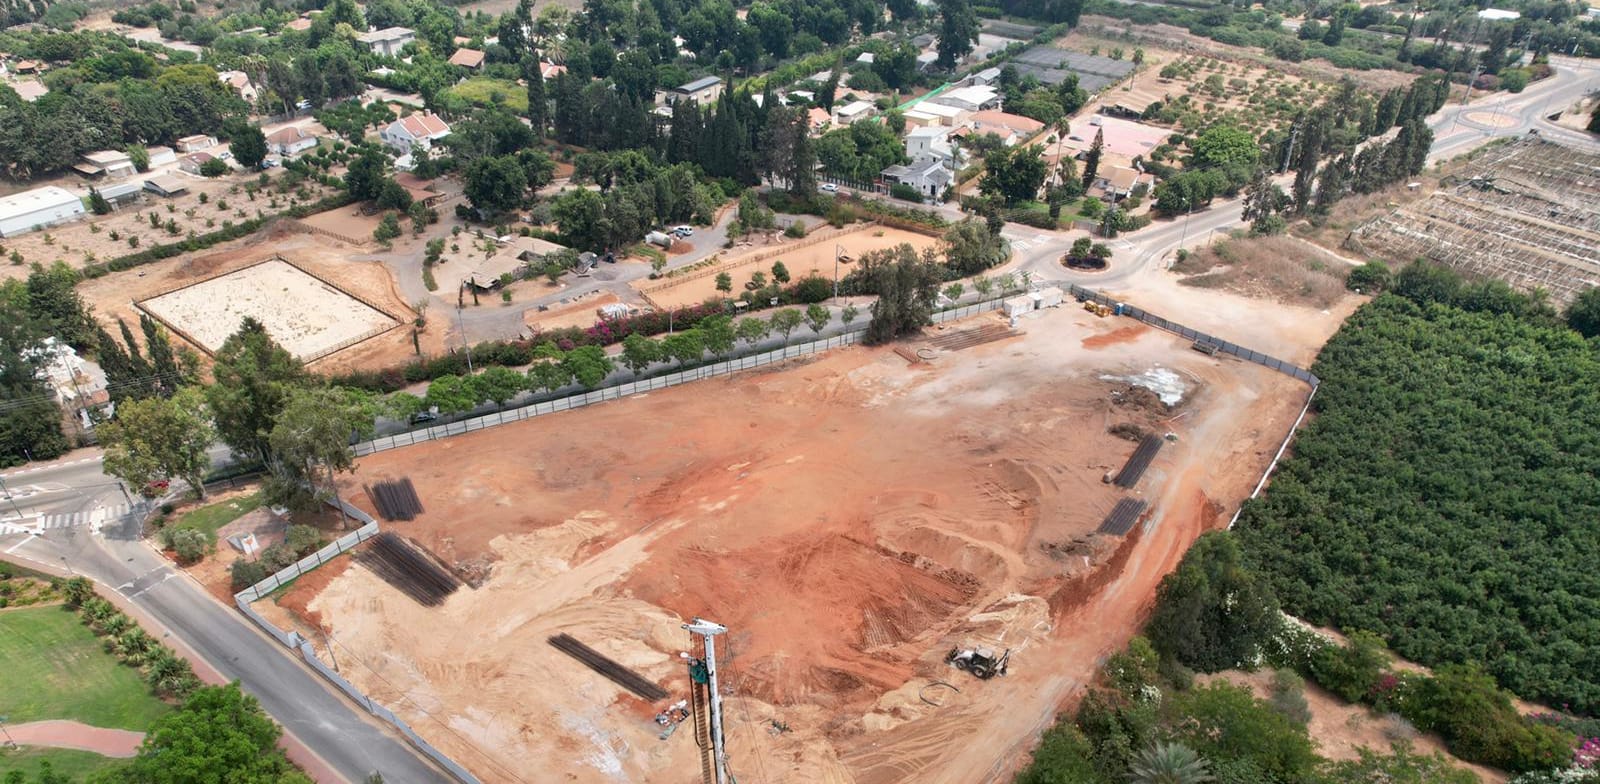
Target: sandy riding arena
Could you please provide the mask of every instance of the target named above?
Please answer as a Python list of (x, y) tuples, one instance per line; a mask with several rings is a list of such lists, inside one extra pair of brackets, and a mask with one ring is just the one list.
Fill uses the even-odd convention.
[(296, 357), (308, 361), (389, 329), (397, 320), (281, 259), (271, 259), (140, 302), (140, 306), (213, 355), (246, 317), (256, 318), (279, 343)]
[[(1220, 525), (1253, 485), (1306, 399), (1305, 385), (1255, 365), (1199, 354), (1171, 335), (1065, 306), (1028, 316), (1013, 334), (995, 313), (955, 323), (894, 347), (854, 347), (769, 370), (708, 381), (367, 457), (345, 482), (346, 497), (372, 510), (364, 485), (409, 477), (424, 507), (417, 519), (383, 525), (429, 552), (468, 583), (435, 607), (413, 601), (358, 558), (312, 574), (276, 600), (310, 639), (329, 631), (343, 674), (487, 782), (696, 782), (701, 775), (692, 727), (661, 738), (655, 714), (688, 694), (683, 621), (697, 615), (728, 625), (720, 646), (731, 770), (740, 781), (859, 784), (989, 781), (1017, 765), (1041, 730), (1094, 671), (1099, 657), (1127, 643), (1162, 577), (1201, 531)], [(666, 689), (665, 700), (645, 703), (546, 643), (564, 632)], [(980, 682), (942, 662), (951, 647), (972, 645), (1014, 650), (1008, 677)], [(1144, 477), (1127, 490), (1110, 483), (1145, 434), (1163, 445)], [(1123, 498), (1150, 505), (1126, 536), (1096, 531)]]

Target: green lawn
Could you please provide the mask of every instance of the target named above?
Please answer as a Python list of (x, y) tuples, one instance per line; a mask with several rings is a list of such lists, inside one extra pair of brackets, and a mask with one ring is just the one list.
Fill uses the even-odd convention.
[(171, 707), (152, 696), (137, 670), (123, 665), (102, 648), (102, 643), (75, 613), (59, 605), (0, 611), (0, 709), (9, 724), (48, 719), (69, 719), (100, 727), (144, 731)]
[(48, 761), (54, 774), (74, 782), (82, 781), (90, 774), (99, 770), (121, 764), (126, 761), (106, 757), (89, 752), (64, 749), (26, 748), (8, 751), (0, 750), (0, 776), (8, 775), (13, 771), (22, 772), (28, 781), (35, 781), (42, 763)]
[(216, 544), (217, 530), (247, 513), (261, 507), (262, 497), (258, 491), (246, 496), (241, 496), (225, 501), (197, 508), (185, 514), (169, 527), (182, 528), (192, 528), (203, 531), (212, 543)]
[(517, 114), (526, 114), (528, 107), (526, 89), (512, 81), (483, 77), (473, 77), (451, 88), (447, 92), (477, 106), (487, 107), (496, 103), (495, 95), (499, 96), (498, 103)]

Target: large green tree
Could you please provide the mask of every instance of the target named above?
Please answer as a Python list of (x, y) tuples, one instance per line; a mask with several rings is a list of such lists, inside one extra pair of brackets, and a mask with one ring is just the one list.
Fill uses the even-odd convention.
[(1282, 624), (1275, 598), (1253, 573), (1245, 568), (1238, 542), (1231, 534), (1219, 532), (1203, 535), (1185, 555), (1177, 570), (1165, 577), (1157, 590), (1157, 603), (1147, 627), (1147, 635), (1158, 650), (1200, 672), (1213, 672), (1239, 666), (1252, 660)]
[(953, 69), (960, 59), (971, 52), (978, 38), (979, 30), (978, 18), (969, 0), (937, 0), (936, 4), (940, 17), (940, 24), (937, 42), (938, 66), (945, 69)]
[(934, 303), (942, 277), (940, 269), (930, 254), (920, 254), (910, 244), (902, 244), (894, 248), (866, 253), (862, 259), (862, 273), (867, 285), (879, 295), (872, 307), (872, 316), (864, 339), (869, 344), (881, 344), (930, 324)]
[(355, 456), (351, 443), (353, 438), (371, 437), (377, 406), (364, 392), (336, 387), (298, 387), (292, 389), (270, 433), (269, 442), (272, 450), (271, 477), (265, 487), (269, 502), (303, 510), (314, 508), (317, 503), (328, 499), (339, 500), (336, 473), (353, 470)]
[(985, 172), (980, 181), (980, 189), (983, 193), (1001, 198), (1008, 206), (1036, 198), (1048, 173), (1048, 167), (1041, 156), (1042, 149), (1038, 144), (1008, 148), (1004, 147), (992, 151), (985, 159)]
[(465, 173), (465, 194), (475, 207), (488, 214), (494, 214), (513, 209), (522, 203), (527, 187), (526, 174), (514, 156), (484, 157), (471, 163)]
[(978, 274), (1004, 262), (1009, 255), (1008, 245), (1003, 239), (989, 232), (985, 223), (974, 218), (968, 218), (948, 228), (942, 238), (942, 245), (946, 266), (954, 277), (967, 277)]
[(311, 780), (292, 766), (277, 745), (282, 730), (265, 714), (254, 697), (243, 693), (237, 682), (223, 686), (206, 686), (195, 690), (180, 708), (158, 720), (147, 733), (139, 751), (120, 777), (127, 784), (211, 784), (219, 782), (234, 784), (308, 784)]
[(258, 125), (246, 123), (238, 123), (229, 129), (231, 139), (229, 148), (237, 162), (245, 168), (257, 168), (269, 153), (264, 134)]
[(270, 437), (279, 415), (295, 390), (308, 385), (310, 380), (301, 363), (271, 337), (259, 321), (246, 316), (238, 330), (226, 339), (216, 354), (212, 370), (214, 383), (206, 390), (218, 434), (227, 445), (242, 456), (270, 463), (272, 451)]
[(117, 408), (115, 420), (99, 426), (99, 439), (105, 449), (104, 464), (107, 471), (145, 495), (154, 495), (151, 483), (161, 480), (181, 479), (187, 483), (200, 499), (207, 498), (203, 479), (210, 466), (208, 451), (216, 437), (205, 396), (198, 388), (187, 387), (168, 398), (156, 397), (125, 402)]

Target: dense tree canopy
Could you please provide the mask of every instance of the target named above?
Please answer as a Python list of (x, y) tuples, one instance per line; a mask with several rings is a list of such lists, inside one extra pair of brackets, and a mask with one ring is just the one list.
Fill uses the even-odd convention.
[(1397, 277), (1396, 288), (1425, 304), (1388, 293), (1359, 310), (1324, 348), (1314, 369), (1322, 380), (1312, 421), (1262, 499), (1248, 503), (1237, 527), (1250, 560), (1265, 574), (1288, 609), (1315, 623), (1380, 632), (1400, 655), (1428, 665), (1480, 660), (1500, 682), (1520, 695), (1594, 714), (1600, 706), (1600, 534), (1600, 357), (1592, 345), (1500, 286), (1470, 286), (1429, 268), (1408, 268)]

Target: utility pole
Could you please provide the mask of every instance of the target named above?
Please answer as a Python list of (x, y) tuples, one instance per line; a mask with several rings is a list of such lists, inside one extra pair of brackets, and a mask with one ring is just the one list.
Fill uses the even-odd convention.
[(704, 653), (710, 712), (709, 718), (714, 770), (714, 784), (730, 784), (732, 778), (728, 775), (723, 733), (721, 697), (718, 686), (714, 638), (729, 631), (725, 626), (696, 617), (692, 623), (683, 624), (682, 628), (703, 637)]
[(1291, 137), (1289, 141), (1283, 163), (1279, 170), (1280, 174), (1284, 173), (1288, 168), (1292, 160), (1293, 153), (1297, 140), (1300, 124), (1298, 119), (1292, 124), (1291, 133)]
[(836, 243), (834, 264), (833, 287), (833, 299), (838, 299), (839, 266), (840, 258), (842, 250), (842, 246)]
[(461, 305), (458, 298), (458, 305), (457, 309), (458, 319), (458, 326), (466, 353), (466, 358), (470, 375), (473, 371), (473, 366), (471, 354), (471, 346), (465, 333), (464, 322)]

